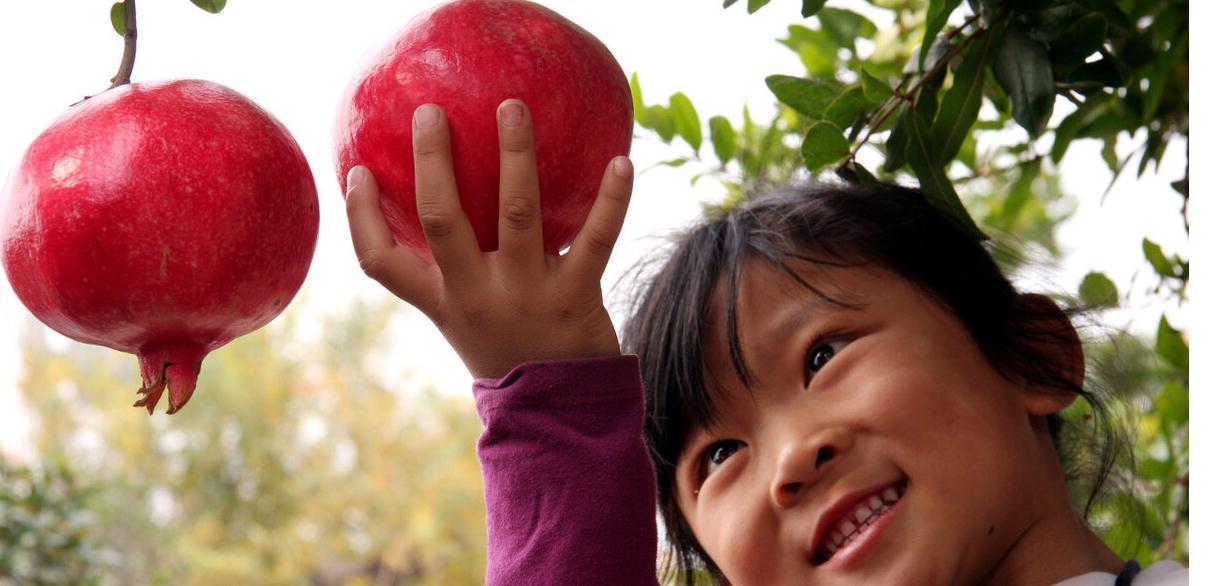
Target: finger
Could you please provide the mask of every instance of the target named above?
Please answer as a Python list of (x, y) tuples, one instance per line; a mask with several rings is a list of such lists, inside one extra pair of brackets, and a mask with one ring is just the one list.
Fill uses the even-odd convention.
[(481, 252), (474, 233), (460, 203), (451, 155), (449, 127), (443, 111), (434, 104), (424, 104), (415, 111), (413, 122), (413, 141), (417, 214), (431, 251), (447, 285), (458, 288), (475, 285), (477, 270), (482, 261)]
[(543, 265), (543, 242), (539, 186), (535, 154), (533, 128), (529, 112), (520, 100), (507, 100), (500, 105), (497, 111), (500, 152), (499, 205), (499, 253), (512, 270), (532, 268)]
[(622, 227), (632, 191), (633, 167), (628, 157), (620, 156), (612, 160), (604, 173), (598, 195), (583, 227), (576, 237), (567, 255), (568, 269), (580, 279), (595, 281), (600, 280)]
[(410, 248), (396, 244), (380, 206), (380, 190), (372, 173), (362, 165), (350, 169), (347, 179), (346, 210), (355, 252), (364, 273), (381, 284), (395, 295), (425, 310), (434, 298), (438, 286), (436, 269)]

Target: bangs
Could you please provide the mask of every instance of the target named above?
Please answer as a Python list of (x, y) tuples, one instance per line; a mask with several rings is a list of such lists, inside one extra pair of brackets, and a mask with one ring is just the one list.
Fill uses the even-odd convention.
[(852, 310), (859, 306), (827, 294), (804, 277), (798, 269), (812, 266), (843, 268), (867, 265), (875, 254), (858, 243), (870, 240), (865, 232), (856, 233), (854, 224), (847, 225), (847, 238), (838, 233), (841, 223), (826, 225), (805, 221), (821, 215), (820, 202), (797, 192), (763, 198), (760, 205), (750, 205), (684, 234), (647, 289), (623, 334), (624, 350), (639, 355), (646, 391), (647, 413), (646, 434), (655, 464), (672, 470), (682, 452), (687, 434), (696, 427), (710, 428), (717, 424), (726, 386), (716, 375), (719, 365), (710, 365), (706, 352), (710, 324), (723, 324), (732, 372), (747, 390), (755, 378), (742, 350), (737, 315), (739, 291), (746, 264), (764, 262), (788, 278), (789, 284), (801, 287), (827, 303)]

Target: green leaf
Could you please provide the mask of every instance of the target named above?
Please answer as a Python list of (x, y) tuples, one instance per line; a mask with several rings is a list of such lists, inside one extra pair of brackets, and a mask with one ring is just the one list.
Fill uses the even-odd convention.
[(801, 152), (807, 168), (811, 171), (815, 172), (828, 165), (844, 158), (849, 152), (849, 144), (840, 128), (831, 122), (819, 121), (810, 126), (801, 147)]
[[(1096, 61), (1084, 63), (1073, 69), (1066, 77), (1066, 81), (1075, 86), (1080, 91), (1085, 93), (1102, 92), (1103, 88), (1117, 88), (1126, 86), (1127, 72), (1122, 64), (1113, 55), (1106, 55)], [(1085, 86), (1091, 86), (1088, 90)]]
[(192, 3), (202, 9), (210, 13), (218, 13), (224, 9), (227, 0), (191, 0)]
[(909, 136), (906, 156), (919, 181), (923, 194), (932, 205), (960, 229), (976, 239), (981, 240), (989, 239), (980, 230), (961, 202), (950, 180), (944, 172), (943, 166), (933, 159), (934, 150), (929, 142), (929, 121), (925, 121), (925, 116), (916, 111), (908, 117)]
[(650, 124), (647, 122), (646, 113), (638, 72), (633, 72), (630, 78), (630, 87), (632, 96), (634, 116), (637, 123), (646, 128), (652, 128)]
[(1091, 271), (1085, 276), (1079, 287), (1079, 296), (1083, 303), (1089, 307), (1109, 308), (1118, 306), (1119, 294), (1115, 283), (1103, 273)]
[(676, 158), (667, 160), (659, 162), (657, 165), (662, 166), (666, 166), (674, 168), (680, 167), (689, 161), (687, 157), (678, 157)]
[(870, 104), (876, 105), (884, 102), (893, 96), (893, 90), (888, 84), (872, 75), (865, 69), (861, 68), (860, 72), (861, 76), (861, 83), (863, 90), (864, 96)]
[(1163, 460), (1147, 457), (1138, 464), (1138, 473), (1146, 479), (1157, 481), (1171, 480), (1170, 479), (1174, 473), (1174, 467), (1171, 462)]
[(1167, 85), (1167, 81), (1172, 73), (1188, 55), (1189, 36), (1186, 30), (1179, 40), (1174, 41), (1165, 54), (1155, 61), (1147, 75), (1148, 87), (1146, 91), (1142, 114), (1142, 123), (1147, 125), (1154, 116), (1161, 102), (1162, 96)]
[(983, 87), (986, 69), (996, 52), (998, 45), (996, 41), (1001, 29), (995, 29), (988, 32), (974, 43), (964, 55), (963, 61), (955, 74), (952, 87), (945, 95), (940, 105), (936, 121), (932, 128), (931, 143), (936, 149), (935, 162), (944, 166), (956, 156), (976, 119), (983, 100)]
[(1104, 137), (1104, 145), (1101, 151), (1101, 156), (1109, 169), (1118, 175), (1123, 168), (1124, 163), (1119, 160), (1116, 152), (1116, 148), (1119, 134), (1111, 134)]
[(687, 142), (697, 153), (702, 143), (702, 126), (697, 113), (690, 99), (683, 92), (678, 92), (671, 96), (669, 110), (674, 120), (677, 134), (683, 137)]
[(787, 38), (778, 41), (796, 53), (811, 76), (832, 79), (835, 75), (835, 61), (840, 48), (828, 34), (820, 30), (811, 29), (801, 25), (789, 25)]
[(849, 10), (826, 7), (821, 9), (817, 14), (822, 29), (838, 46), (854, 49), (854, 44), (857, 37), (869, 38), (875, 35), (876, 29), (875, 25), (865, 17)]
[(1015, 225), (1021, 213), (1027, 204), (1034, 196), (1033, 184), (1040, 172), (1040, 163), (1038, 159), (1033, 163), (1021, 165), (1019, 175), (1009, 189), (998, 218), (999, 223), (1001, 227), (1010, 231)]
[(724, 0), (723, 4), (723, 8), (728, 8), (737, 2), (739, 0)]
[(1008, 29), (1001, 42), (994, 66), (995, 77), (1006, 91), (1012, 102), (1012, 117), (1033, 137), (1039, 136), (1045, 128), (1052, 113), (1054, 102), (1054, 80), (1049, 56), (1042, 46), (1028, 37), (1022, 30), (1014, 26)]
[(1178, 278), (1178, 274), (1175, 269), (1173, 263), (1167, 259), (1160, 246), (1147, 238), (1142, 241), (1143, 250), (1146, 258), (1152, 266), (1157, 274), (1163, 277), (1167, 277)]
[(847, 182), (858, 185), (877, 185), (879, 182), (874, 175), (859, 163), (853, 160), (846, 164), (836, 169), (837, 174)]
[(1189, 421), (1189, 390), (1186, 386), (1173, 382), (1168, 382), (1156, 398), (1154, 402), (1154, 410), (1161, 417), (1176, 425), (1181, 425)]
[(822, 118), (827, 121), (832, 122), (840, 128), (847, 128), (851, 126), (861, 117), (866, 106), (867, 102), (861, 87), (857, 86), (848, 89), (831, 101), (823, 114)]
[(1112, 32), (1117, 36), (1122, 36), (1133, 32), (1134, 26), (1132, 21), (1119, 6), (1116, 0), (1077, 0), (1078, 4), (1089, 10), (1097, 11), (1104, 15), (1108, 21)]
[(1112, 106), (1108, 100), (1097, 98), (1092, 98), (1083, 103), (1072, 113), (1060, 122), (1054, 130), (1054, 141), (1051, 149), (1050, 156), (1054, 163), (1060, 162), (1072, 141), (1080, 135), (1090, 125), (1092, 121)]
[(1086, 58), (1099, 50), (1103, 46), (1107, 36), (1108, 26), (1106, 18), (1098, 13), (1092, 13), (1078, 19), (1071, 24), (1051, 43), (1050, 57), (1054, 64), (1061, 63), (1083, 63)]
[(753, 14), (760, 9), (768, 4), (771, 0), (748, 0), (747, 5), (747, 10), (749, 14)]
[(670, 143), (676, 135), (677, 129), (676, 123), (674, 118), (666, 107), (661, 105), (654, 105), (646, 108), (644, 116), (650, 128), (657, 132), (664, 142)]
[(1189, 367), (1189, 349), (1181, 334), (1170, 325), (1164, 314), (1160, 319), (1156, 341), (1156, 351), (1159, 356), (1172, 365), (1186, 371)]
[(823, 7), (826, 0), (802, 0), (802, 6), (801, 13), (803, 18), (808, 18), (819, 12)]
[(713, 148), (716, 155), (722, 165), (728, 162), (733, 157), (736, 152), (736, 134), (727, 118), (723, 116), (714, 116), (709, 121), (709, 126)]
[(951, 14), (959, 4), (961, 0), (930, 0), (926, 18), (926, 27), (919, 54), (918, 66), (920, 71), (925, 69), (926, 58), (932, 47), (938, 34), (942, 30)]
[(827, 109), (840, 92), (839, 84), (815, 79), (808, 79), (782, 75), (770, 75), (765, 80), (768, 87), (780, 101), (805, 115), (815, 119), (823, 118)]
[(111, 6), (110, 17), (113, 28), (119, 36), (125, 36), (126, 32), (125, 22), (126, 8), (124, 2), (116, 2)]
[(909, 140), (909, 127), (908, 118), (913, 116), (913, 111), (904, 107), (902, 113), (896, 117), (896, 121), (885, 144), (886, 159), (882, 167), (885, 172), (894, 172), (905, 164), (906, 156), (905, 156)]

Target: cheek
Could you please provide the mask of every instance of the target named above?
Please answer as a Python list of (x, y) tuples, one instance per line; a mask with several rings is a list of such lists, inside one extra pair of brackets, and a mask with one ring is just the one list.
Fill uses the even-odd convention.
[(702, 518), (694, 529), (698, 540), (715, 563), (734, 584), (758, 584), (771, 583), (772, 571), (779, 565), (776, 557), (781, 550), (775, 540), (777, 529), (761, 508), (753, 506), (753, 499), (732, 498), (715, 501), (710, 510), (700, 510)]

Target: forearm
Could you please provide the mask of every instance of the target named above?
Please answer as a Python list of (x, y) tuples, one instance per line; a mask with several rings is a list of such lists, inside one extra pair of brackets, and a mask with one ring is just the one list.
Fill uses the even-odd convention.
[(488, 584), (656, 584), (655, 476), (642, 441), (643, 393), (635, 356), (526, 363), (499, 380), (481, 379), (475, 385), (477, 408), (486, 427), (478, 448), (484, 474), (488, 520)]

